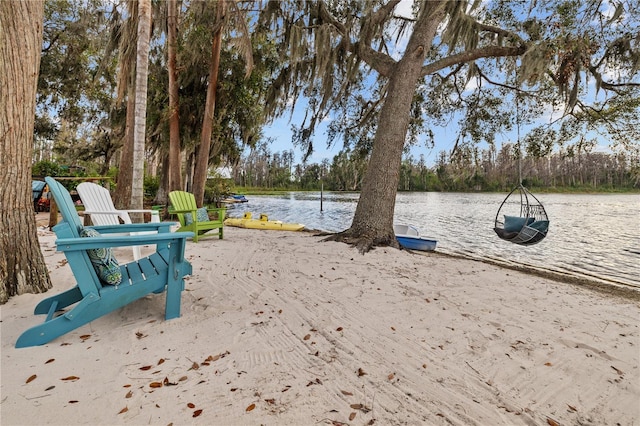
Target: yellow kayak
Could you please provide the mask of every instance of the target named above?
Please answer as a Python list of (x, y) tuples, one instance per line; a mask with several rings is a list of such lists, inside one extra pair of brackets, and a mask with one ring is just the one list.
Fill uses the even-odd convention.
[(287, 223), (276, 220), (268, 220), (267, 214), (260, 214), (260, 219), (253, 219), (251, 213), (246, 212), (242, 218), (226, 218), (223, 225), (252, 229), (276, 230), (295, 231), (299, 231), (304, 228), (304, 224), (294, 223)]

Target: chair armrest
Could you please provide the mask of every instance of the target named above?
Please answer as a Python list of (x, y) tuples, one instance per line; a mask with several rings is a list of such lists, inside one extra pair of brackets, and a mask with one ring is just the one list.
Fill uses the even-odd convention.
[(178, 222), (148, 222), (146, 223), (123, 224), (115, 225), (107, 225), (91, 226), (91, 228), (101, 233), (123, 233), (132, 232), (155, 231), (162, 233), (169, 233), (171, 226), (177, 226)]
[(104, 211), (84, 210), (85, 215), (97, 214), (110, 215), (116, 215), (120, 217), (125, 223), (130, 222), (129, 213), (150, 213), (152, 220), (155, 214), (158, 222), (159, 222), (159, 211), (155, 210), (148, 210), (144, 209), (136, 210), (126, 210), (120, 209), (118, 210)]
[(227, 209), (227, 207), (211, 207), (207, 206), (206, 208), (208, 212), (217, 211), (226, 211)]
[(118, 211), (123, 211), (129, 213), (150, 213), (159, 212), (158, 210), (140, 209), (135, 209), (131, 210), (127, 209), (122, 209)]
[(56, 240), (57, 251), (70, 252), (99, 248), (122, 247), (150, 244), (175, 243), (181, 243), (181, 240), (185, 240), (194, 236), (193, 232), (183, 232), (179, 233), (168, 233), (140, 235), (127, 235), (90, 237), (70, 238), (62, 238)]
[(84, 210), (84, 214), (102, 214), (109, 215), (107, 214), (114, 215), (119, 215), (124, 211), (120, 210), (100, 211), (88, 210)]
[(193, 208), (195, 209), (178, 210), (178, 209), (171, 208), (167, 211), (171, 214), (184, 213), (191, 213), (196, 212), (197, 209)]

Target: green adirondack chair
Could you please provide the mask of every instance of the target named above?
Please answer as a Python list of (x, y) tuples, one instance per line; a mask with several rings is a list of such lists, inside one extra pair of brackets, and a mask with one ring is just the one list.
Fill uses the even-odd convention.
[[(62, 335), (149, 294), (166, 292), (165, 319), (169, 320), (180, 316), (181, 293), (184, 288), (184, 276), (192, 273), (192, 266), (184, 257), (186, 239), (192, 235), (188, 233), (179, 234), (170, 232), (173, 222), (110, 225), (89, 227), (83, 226), (69, 193), (62, 185), (51, 177), (46, 177), (46, 181), (62, 216), (62, 221), (52, 228), (57, 237), (56, 243), (58, 251), (63, 251), (77, 283), (73, 288), (42, 300), (35, 308), (35, 314), (46, 314), (45, 322), (24, 331), (15, 344), (18, 348), (45, 344)], [(112, 256), (111, 248), (155, 243), (156, 251), (151, 255), (124, 265), (118, 265)], [(122, 235), (123, 232), (134, 232), (155, 230), (158, 234), (132, 235)], [(101, 235), (111, 233), (120, 235), (115, 236)]]
[[(173, 191), (169, 193), (169, 198), (171, 205), (168, 212), (177, 216), (180, 223), (179, 233), (185, 231), (194, 233), (193, 241), (197, 243), (199, 238), (206, 236), (212, 236), (217, 235), (219, 239), (223, 239), (223, 224), (226, 213), (226, 207), (214, 208), (206, 207), (198, 208), (193, 194), (183, 191)], [(209, 213), (217, 213), (217, 219), (210, 219)], [(217, 232), (209, 234), (216, 229)]]

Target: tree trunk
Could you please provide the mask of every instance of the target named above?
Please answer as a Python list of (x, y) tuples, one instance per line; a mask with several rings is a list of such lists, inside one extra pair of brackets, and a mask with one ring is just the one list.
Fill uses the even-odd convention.
[(224, 15), (225, 5), (224, 1), (217, 2), (216, 19), (217, 29), (214, 34), (212, 46), (212, 56), (209, 73), (209, 78), (201, 137), (200, 145), (198, 151), (193, 179), (193, 192), (198, 206), (202, 206), (204, 201), (204, 195), (208, 171), (210, 152), (216, 97), (216, 92), (220, 59), (222, 32), (222, 19)]
[(133, 163), (132, 164), (133, 152), (135, 105), (135, 67), (131, 66), (131, 75), (128, 78), (126, 115), (125, 134), (124, 141), (121, 152), (118, 172), (116, 189), (114, 193), (114, 205), (119, 209), (128, 209), (130, 204), (132, 183)]
[(410, 120), (410, 111), (412, 102), (421, 73), (426, 54), (436, 33), (437, 28), (444, 16), (441, 2), (426, 2), (416, 24), (404, 55), (395, 65), (390, 75), (387, 95), (381, 110), (370, 159), (362, 184), (362, 189), (352, 223), (350, 228), (330, 238), (356, 245), (360, 252), (364, 253), (376, 245), (389, 245), (398, 247), (393, 228), (395, 204), (402, 154)]
[(0, 202), (0, 286), (0, 303), (5, 303), (11, 296), (26, 293), (41, 293), (52, 287), (38, 240), (31, 189), (31, 170), (36, 93), (42, 41), (44, 6), (44, 1), (0, 1), (0, 106)]
[(168, 191), (182, 190), (181, 178), (180, 147), (179, 120), (179, 96), (177, 79), (176, 56), (178, 2), (174, 0), (167, 1), (168, 13), (167, 17), (168, 31), (167, 37), (168, 51), (169, 96), (169, 108), (170, 112), (169, 125), (169, 159), (168, 174)]
[[(151, 27), (151, 0), (139, 0), (138, 5), (138, 37), (137, 42), (135, 112), (134, 125), (133, 166), (130, 209), (143, 209), (143, 204), (144, 190), (143, 186), (144, 180), (144, 158), (145, 142), (147, 95), (149, 47)], [(140, 221), (140, 217), (137, 217), (138, 221)]]
[(154, 200), (154, 204), (159, 205), (168, 205), (168, 193), (167, 188), (169, 188), (169, 173), (167, 172), (169, 168), (169, 156), (166, 152), (162, 157), (161, 171), (160, 176), (160, 183)]

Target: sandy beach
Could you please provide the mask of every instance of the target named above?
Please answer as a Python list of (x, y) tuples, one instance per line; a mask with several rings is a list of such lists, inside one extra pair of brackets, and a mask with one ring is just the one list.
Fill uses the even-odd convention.
[[(364, 255), (342, 243), (322, 242), (322, 237), (306, 232), (259, 231), (225, 227), (225, 239), (210, 238), (188, 243), (186, 255), (194, 267), (182, 296), (182, 317), (164, 321), (164, 294), (146, 297), (40, 347), (14, 349), (18, 335), (44, 319), (31, 313), (39, 300), (75, 285), (73, 276), (62, 254), (55, 251), (55, 235), (42, 226), (38, 236), (55, 287), (46, 294), (16, 296), (1, 308), (1, 353), (0, 421), (1, 425), (182, 425), (640, 425), (640, 298), (620, 295), (461, 258), (380, 248)], [(121, 263), (133, 259), (130, 248), (115, 250)]]

